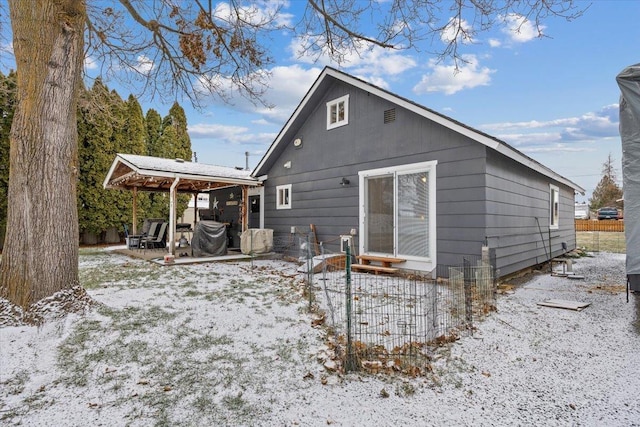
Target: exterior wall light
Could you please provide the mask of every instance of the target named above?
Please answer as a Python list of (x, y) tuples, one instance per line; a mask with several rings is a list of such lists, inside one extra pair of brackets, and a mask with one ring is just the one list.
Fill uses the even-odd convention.
[(345, 186), (349, 185), (350, 183), (350, 182), (347, 178), (343, 177), (340, 182), (340, 185), (344, 187)]

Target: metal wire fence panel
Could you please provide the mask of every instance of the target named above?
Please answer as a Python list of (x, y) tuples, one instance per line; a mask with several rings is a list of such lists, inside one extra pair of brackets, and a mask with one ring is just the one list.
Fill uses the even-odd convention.
[(576, 232), (576, 242), (577, 246), (591, 252), (599, 252), (626, 253), (626, 248), (625, 233), (621, 232), (585, 231), (585, 232)]
[(429, 371), (433, 347), (472, 331), (473, 319), (479, 319), (495, 307), (495, 286), (491, 265), (481, 264), (449, 268), (449, 280), (435, 280), (421, 272), (404, 272), (400, 275), (377, 275), (338, 269), (334, 263), (325, 261), (335, 256), (323, 254), (324, 260), (322, 268), (313, 277), (317, 303), (326, 313), (326, 321), (336, 336), (336, 343), (351, 343), (350, 354), (344, 346), (337, 349), (344, 361), (354, 357), (362, 368), (374, 371), (399, 371), (418, 376)]

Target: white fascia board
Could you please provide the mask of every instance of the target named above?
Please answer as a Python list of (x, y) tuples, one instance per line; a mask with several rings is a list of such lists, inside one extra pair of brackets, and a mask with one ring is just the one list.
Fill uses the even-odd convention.
[(117, 154), (116, 157), (112, 163), (112, 164), (103, 182), (103, 188), (106, 189), (108, 188), (108, 185), (111, 177), (117, 165), (120, 161), (119, 157)]

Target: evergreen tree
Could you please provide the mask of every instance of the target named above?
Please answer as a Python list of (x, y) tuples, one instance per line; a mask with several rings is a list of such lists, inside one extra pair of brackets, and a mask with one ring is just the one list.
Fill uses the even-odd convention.
[[(82, 92), (78, 117), (79, 155), (78, 208), (80, 231), (94, 233), (100, 237), (107, 229), (114, 227), (118, 230), (122, 230), (122, 224), (131, 224), (133, 200), (131, 193), (106, 190), (101, 185), (117, 153), (134, 154), (146, 154), (146, 136), (144, 119), (140, 105), (135, 97), (131, 96), (124, 102), (116, 91), (112, 91), (98, 78), (91, 90)], [(149, 205), (148, 194), (139, 193), (137, 202), (139, 218), (144, 218)]]
[(147, 153), (149, 156), (160, 157), (164, 157), (160, 145), (160, 140), (162, 133), (162, 118), (158, 112), (152, 108), (147, 111), (145, 122), (147, 145)]
[[(148, 138), (145, 120), (142, 109), (136, 97), (130, 94), (127, 100), (123, 105), (124, 112), (121, 145), (118, 149), (118, 153), (128, 154), (147, 155), (148, 151), (147, 142)], [(145, 192), (138, 192), (136, 197), (137, 219), (140, 220), (148, 216), (150, 205), (149, 193)], [(120, 215), (126, 218), (123, 222), (130, 224), (132, 220), (133, 198), (132, 192), (128, 194), (124, 194), (123, 209), (127, 209), (126, 214)], [(139, 231), (141, 224), (137, 224)]]
[[(176, 133), (175, 128), (171, 125), (166, 125), (162, 127), (162, 132), (157, 142), (158, 157), (168, 158), (171, 159), (175, 157), (174, 143), (176, 139)], [(149, 193), (150, 204), (148, 216), (154, 218), (169, 218), (169, 208), (170, 204), (169, 199), (169, 194), (163, 192)]]
[(3, 246), (6, 227), (7, 215), (7, 194), (9, 174), (9, 136), (16, 104), (16, 81), (17, 77), (15, 72), (11, 71), (7, 76), (0, 72), (0, 250)]
[(187, 161), (190, 161), (192, 157), (191, 142), (187, 130), (187, 122), (186, 115), (183, 108), (175, 101), (170, 109), (168, 115), (165, 119), (165, 121), (170, 121), (170, 124), (174, 127), (176, 135), (173, 144), (174, 157), (181, 158)]
[(118, 192), (103, 190), (102, 183), (112, 162), (116, 151), (114, 134), (117, 128), (113, 123), (118, 121), (114, 105), (123, 101), (113, 95), (100, 79), (97, 79), (90, 91), (82, 91), (79, 104), (78, 125), (78, 162), (80, 171), (78, 185), (78, 205), (79, 227), (81, 232), (90, 232), (99, 235), (108, 228), (114, 226), (120, 226), (121, 215), (118, 208), (123, 202), (123, 195)]
[(122, 142), (123, 146), (119, 147), (120, 152), (130, 154), (146, 155), (147, 151), (146, 142), (146, 131), (143, 112), (138, 100), (133, 95), (129, 95), (128, 99), (124, 104), (124, 119), (123, 128), (124, 138)]
[[(176, 139), (174, 143), (174, 151), (175, 157), (184, 159), (186, 161), (190, 161), (192, 157), (191, 141), (187, 131), (187, 119), (183, 108), (175, 101), (169, 111), (169, 115), (176, 132)], [(182, 216), (183, 212), (187, 209), (191, 195), (179, 195), (177, 199), (177, 205), (176, 209), (178, 217)]]
[(623, 191), (616, 183), (616, 169), (614, 165), (614, 160), (611, 154), (609, 154), (607, 159), (603, 164), (602, 171), (603, 177), (597, 185), (590, 200), (590, 210), (596, 210), (604, 206), (617, 207), (621, 207), (621, 203), (617, 201), (623, 197)]

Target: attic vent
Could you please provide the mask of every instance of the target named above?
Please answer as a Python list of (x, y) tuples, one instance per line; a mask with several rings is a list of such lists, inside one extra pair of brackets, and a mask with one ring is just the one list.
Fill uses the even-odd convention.
[(396, 109), (394, 108), (387, 110), (384, 111), (384, 122), (385, 124), (390, 123), (395, 121), (396, 117)]

